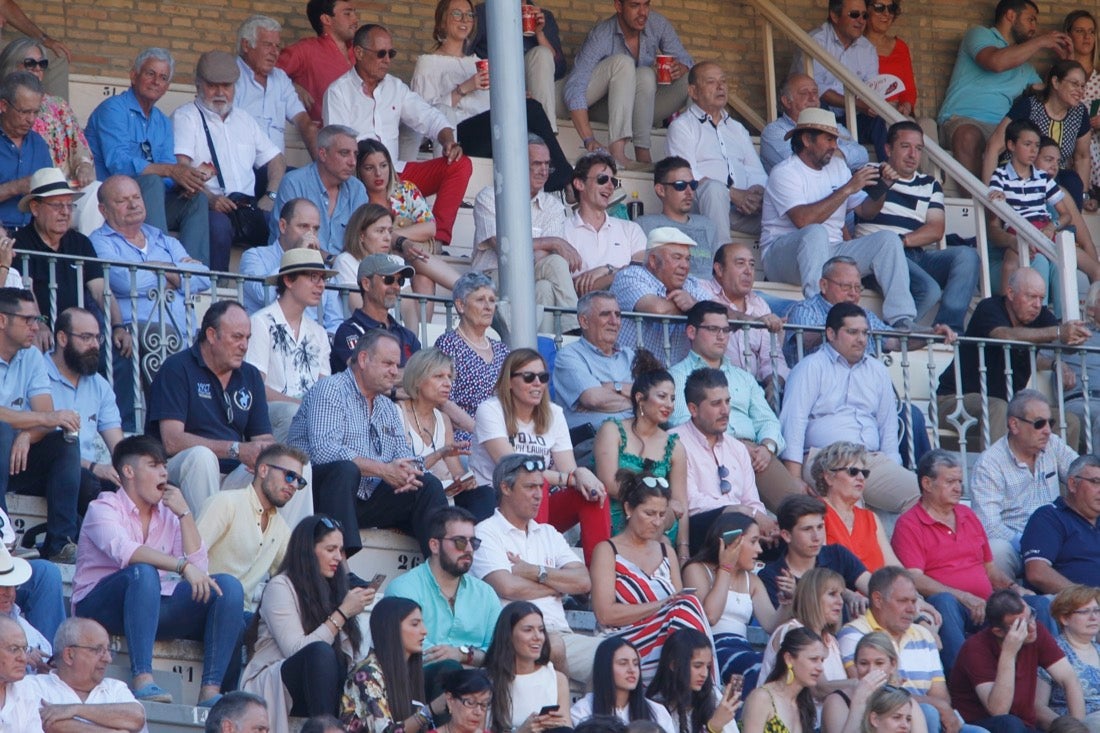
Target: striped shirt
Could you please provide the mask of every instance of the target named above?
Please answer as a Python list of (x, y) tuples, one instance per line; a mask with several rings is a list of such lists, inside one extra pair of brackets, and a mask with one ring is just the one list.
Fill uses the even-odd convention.
[(931, 176), (916, 173), (908, 180), (898, 180), (887, 192), (883, 207), (875, 217), (868, 221), (857, 218), (856, 237), (863, 237), (879, 231), (890, 231), (902, 235), (913, 232), (925, 224), (929, 210), (944, 211), (944, 196), (940, 183)]
[(915, 623), (911, 624), (898, 641), (877, 622), (870, 609), (863, 616), (850, 622), (843, 627), (837, 636), (846, 670), (854, 664), (855, 649), (860, 639), (867, 634), (876, 631), (884, 631), (894, 642), (898, 655), (898, 675), (902, 687), (914, 695), (926, 695), (935, 682), (945, 683), (945, 676), (935, 637), (927, 628)]
[(1008, 205), (1027, 220), (1036, 223), (1044, 224), (1050, 220), (1046, 204), (1056, 205), (1061, 201), (1064, 195), (1057, 183), (1043, 172), (1032, 166), (1030, 175), (1026, 179), (1021, 177), (1010, 162), (995, 169), (990, 184), (990, 191), (999, 191), (1004, 193)]

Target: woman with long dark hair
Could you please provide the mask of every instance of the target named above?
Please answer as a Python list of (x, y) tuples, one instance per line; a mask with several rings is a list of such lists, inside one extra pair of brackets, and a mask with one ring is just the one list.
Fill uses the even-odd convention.
[(612, 636), (603, 640), (597, 648), (594, 656), (592, 675), (592, 691), (578, 700), (570, 710), (572, 720), (577, 724), (596, 716), (615, 716), (627, 724), (639, 721), (649, 721), (655, 723), (665, 733), (678, 733), (678, 729), (667, 711), (662, 705), (646, 698), (641, 680), (641, 661), (637, 649), (622, 636)]
[(249, 660), (242, 676), (241, 689), (262, 695), (268, 702), (273, 733), (286, 733), (289, 715), (308, 717), (337, 712), (346, 669), (366, 651), (357, 616), (374, 600), (375, 590), (363, 588), (349, 589), (346, 565), (342, 558), (343, 535), (340, 523), (324, 515), (313, 515), (302, 520), (292, 531), (284, 558), (277, 573), (268, 583), (245, 637)]
[(734, 717), (741, 706), (741, 679), (733, 678), (721, 692), (714, 684), (712, 643), (707, 635), (693, 629), (683, 629), (672, 635), (663, 645), (657, 671), (646, 692), (646, 697), (663, 705), (677, 725), (680, 733), (739, 733)]
[(776, 665), (764, 684), (752, 692), (747, 699), (742, 721), (743, 733), (814, 733), (817, 713), (812, 691), (823, 672), (825, 647), (818, 635), (807, 628), (795, 628), (786, 635), (780, 648)]
[(432, 728), (430, 706), (424, 702), (425, 694), (422, 656), (424, 639), (427, 634), (419, 604), (411, 600), (398, 597), (387, 597), (378, 602), (371, 614), (370, 627), (373, 649), (347, 676), (341, 701), (341, 719), (351, 732), (389, 733), (393, 731), (408, 733), (425, 733)]
[[(484, 667), (492, 683), (493, 695), (490, 725), (491, 733), (546, 733), (551, 730), (572, 729), (569, 711), (569, 682), (563, 674), (556, 671), (550, 660), (550, 647), (541, 612), (537, 606), (527, 601), (515, 601), (504, 607), (498, 619), (490, 647), (486, 655)], [(548, 707), (554, 708), (545, 714), (539, 714)]]

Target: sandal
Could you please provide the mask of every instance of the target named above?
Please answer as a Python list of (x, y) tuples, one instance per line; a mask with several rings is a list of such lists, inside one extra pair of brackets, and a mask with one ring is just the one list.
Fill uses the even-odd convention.
[(173, 699), (170, 693), (159, 687), (155, 682), (151, 682), (143, 687), (133, 691), (134, 696), (138, 701), (147, 702), (172, 703)]

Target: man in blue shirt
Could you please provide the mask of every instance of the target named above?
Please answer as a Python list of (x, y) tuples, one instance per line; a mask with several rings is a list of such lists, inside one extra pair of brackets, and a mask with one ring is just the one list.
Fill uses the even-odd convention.
[(131, 88), (123, 93), (106, 99), (90, 115), (85, 133), (95, 160), (97, 178), (104, 180), (113, 175), (124, 174), (137, 179), (145, 204), (149, 223), (167, 235), (170, 229), (178, 230), (184, 247), (192, 257), (208, 266), (210, 262), (210, 246), (208, 200), (203, 190), (210, 173), (176, 161), (172, 122), (155, 105), (166, 93), (174, 72), (174, 59), (165, 49), (149, 48), (137, 55), (130, 73)]
[(11, 234), (30, 223), (31, 215), (18, 207), (19, 199), (30, 191), (30, 178), (35, 171), (53, 166), (46, 141), (31, 129), (37, 118), (44, 91), (41, 82), (29, 72), (21, 71), (9, 75), (0, 86), (0, 182), (0, 222)]
[(1085, 454), (1074, 460), (1070, 465), (1067, 475), (1065, 497), (1057, 496), (1053, 502), (1037, 509), (1028, 521), (1020, 543), (1025, 577), (1031, 587), (1042, 594), (1055, 594), (1075, 584), (1094, 586), (1100, 583), (1100, 535), (1097, 531), (1097, 519), (1100, 515), (1100, 456)]
[(45, 496), (47, 503), (47, 530), (42, 555), (56, 562), (75, 562), (77, 527), (77, 499), (80, 481), (80, 462), (79, 443), (65, 439), (65, 434), (79, 434), (82, 419), (73, 409), (54, 410), (44, 356), (33, 345), (41, 319), (31, 291), (12, 288), (0, 288), (0, 465), (11, 469), (0, 471), (0, 508), (6, 509), (5, 495), (7, 491)]

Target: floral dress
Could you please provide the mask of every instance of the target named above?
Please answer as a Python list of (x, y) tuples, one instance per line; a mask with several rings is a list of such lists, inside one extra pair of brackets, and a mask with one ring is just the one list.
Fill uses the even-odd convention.
[[(1063, 634), (1055, 634), (1055, 641), (1065, 654), (1073, 669), (1075, 675), (1078, 679), (1083, 690), (1086, 708), (1085, 713), (1089, 715), (1100, 711), (1100, 668), (1092, 666), (1083, 661)], [(1040, 668), (1038, 672), (1039, 677), (1051, 685), (1049, 706), (1057, 715), (1068, 715), (1068, 705), (1065, 693), (1065, 689), (1053, 681), (1046, 669)], [(1100, 651), (1100, 646), (1094, 642), (1094, 647)]]
[[(438, 349), (452, 358), (454, 362), (455, 372), (459, 377), (453, 384), (450, 399), (473, 418), (479, 405), (493, 395), (496, 382), (509, 351), (507, 346), (496, 340), (488, 339), (493, 351), (493, 360), (487, 363), (454, 329), (441, 335), (434, 344)], [(455, 427), (454, 435), (455, 441), (472, 441), (473, 434)]]
[(350, 672), (345, 683), (340, 705), (340, 719), (350, 733), (386, 733), (394, 729), (395, 722), (388, 706), (385, 682), (376, 656), (372, 651), (357, 665)]
[(396, 220), (405, 220), (408, 225), (434, 221), (434, 216), (425, 198), (416, 185), (410, 182), (398, 180), (390, 194), (390, 207)]
[(36, 132), (44, 139), (48, 146), (55, 167), (60, 168), (69, 180), (75, 180), (77, 166), (84, 160), (91, 162), (93, 158), (89, 145), (72, 109), (65, 99), (51, 95), (44, 95), (37, 117), (32, 128)]

